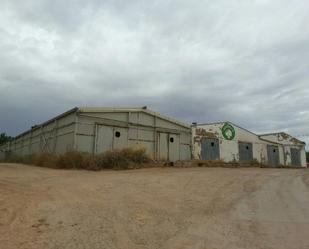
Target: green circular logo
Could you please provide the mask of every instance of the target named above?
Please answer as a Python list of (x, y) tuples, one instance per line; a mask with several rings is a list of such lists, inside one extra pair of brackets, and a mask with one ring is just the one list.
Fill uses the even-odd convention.
[(233, 140), (235, 137), (235, 130), (233, 126), (228, 123), (225, 123), (221, 130), (222, 130), (222, 134), (225, 139), (228, 140)]

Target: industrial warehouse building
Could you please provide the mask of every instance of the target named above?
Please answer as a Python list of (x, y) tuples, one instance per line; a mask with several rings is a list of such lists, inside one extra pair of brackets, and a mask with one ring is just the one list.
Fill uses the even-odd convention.
[(2, 158), (6, 152), (11, 152), (18, 155), (26, 155), (44, 152), (61, 154), (72, 150), (97, 154), (110, 150), (128, 147), (145, 148), (148, 155), (155, 160), (166, 160), (170, 161), (187, 160), (191, 159), (191, 126), (147, 109), (146, 107), (138, 108), (78, 108), (76, 107), (42, 124), (38, 125), (14, 138), (11, 142), (1, 146)]
[(76, 151), (99, 154), (109, 150), (120, 149), (128, 147), (139, 148), (145, 148), (148, 155), (153, 159), (158, 161), (199, 160), (222, 160), (226, 162), (246, 162), (257, 161), (265, 165), (276, 166), (280, 165), (306, 167), (305, 143), (285, 133), (277, 133), (258, 135), (253, 133), (230, 122), (223, 122), (207, 124), (195, 124), (191, 126), (148, 109), (144, 107), (140, 108), (80, 108), (76, 107), (42, 124), (34, 126), (29, 130), (19, 135), (7, 144), (0, 146), (0, 159), (5, 157), (8, 152), (21, 156), (45, 152), (57, 154), (62, 154), (69, 151)]
[(218, 122), (220, 123), (202, 124), (194, 124), (192, 127), (192, 140), (193, 147), (192, 151), (194, 159), (205, 160), (222, 160), (226, 162), (238, 161), (243, 162), (249, 162), (255, 160), (265, 165), (274, 166), (282, 165), (291, 166), (306, 167), (306, 162), (305, 143), (296, 139), (285, 133), (279, 133), (259, 135), (253, 133), (230, 122)]

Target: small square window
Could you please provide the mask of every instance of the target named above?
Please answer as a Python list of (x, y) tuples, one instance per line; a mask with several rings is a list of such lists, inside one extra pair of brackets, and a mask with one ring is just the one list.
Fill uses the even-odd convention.
[(121, 135), (119, 131), (116, 131), (115, 133), (115, 137), (120, 137)]

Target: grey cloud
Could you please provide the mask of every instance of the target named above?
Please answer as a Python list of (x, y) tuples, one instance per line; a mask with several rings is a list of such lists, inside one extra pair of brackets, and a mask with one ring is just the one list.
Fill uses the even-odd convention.
[[(74, 106), (128, 106), (144, 105), (190, 123), (194, 121), (203, 122), (230, 120), (256, 132), (267, 132), (283, 130), (295, 135), (307, 133), (307, 124), (309, 123), (308, 100), (309, 87), (308, 80), (309, 31), (306, 26), (309, 21), (306, 9), (307, 3), (301, 0), (295, 1), (263, 0), (234, 2), (225, 0), (213, 1), (165, 1), (161, 0), (149, 2), (139, 0), (127, 1), (120, 0), (106, 1), (93, 0), (89, 1), (26, 1), (8, 0), (0, 3), (0, 112), (1, 116), (0, 129), (14, 135), (36, 123), (40, 122)], [(303, 137), (309, 144), (309, 137)]]

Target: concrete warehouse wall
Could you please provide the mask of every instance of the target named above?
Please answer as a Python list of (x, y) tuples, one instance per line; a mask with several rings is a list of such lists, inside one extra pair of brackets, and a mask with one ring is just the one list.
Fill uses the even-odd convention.
[[(125, 147), (146, 148), (147, 153), (152, 158), (158, 160), (168, 160), (172, 161), (183, 160), (187, 160), (191, 159), (191, 131), (190, 126), (176, 122), (167, 120), (156, 113), (139, 109), (108, 111), (98, 111), (89, 109), (85, 109), (78, 113), (78, 121), (76, 137), (76, 150), (97, 154), (107, 150), (120, 149)], [(119, 137), (114, 136), (118, 131)]]
[[(2, 150), (9, 151), (13, 152), (14, 154), (22, 156), (37, 153), (47, 152), (50, 153), (60, 154), (73, 149), (74, 139), (74, 132), (76, 124), (75, 117), (75, 113), (70, 113), (70, 114), (60, 117), (33, 128), (30, 130), (14, 138), (13, 140), (2, 147)], [(2, 152), (2, 158), (4, 153)]]
[(108, 150), (119, 149), (127, 147), (145, 148), (150, 157), (157, 160), (165, 160), (174, 161), (191, 159), (191, 129), (189, 125), (183, 123), (149, 110), (141, 108), (75, 108), (50, 120), (18, 136), (11, 142), (1, 147), (0, 158), (5, 156), (5, 153), (9, 151), (19, 155), (26, 155), (44, 152), (60, 154), (73, 150), (95, 154), (98, 154)]

